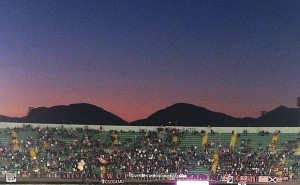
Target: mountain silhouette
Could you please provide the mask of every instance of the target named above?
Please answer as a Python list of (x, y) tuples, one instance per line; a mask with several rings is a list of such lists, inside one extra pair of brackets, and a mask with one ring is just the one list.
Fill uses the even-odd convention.
[[(267, 112), (263, 115), (257, 118), (249, 118), (251, 117), (239, 118), (233, 117), (219, 112), (215, 112), (192, 104), (182, 103), (177, 103), (154, 113), (145, 119), (137, 120), (130, 123), (129, 125), (138, 126), (180, 126), (201, 127), (205, 127), (209, 126), (214, 127), (285, 127), (299, 127), (298, 121), (299, 109), (295, 108), (289, 108), (281, 106), (271, 111)], [(47, 108), (48, 107), (42, 107), (31, 109), (26, 117), (14, 118), (0, 115), (0, 122), (38, 123), (74, 124), (89, 125), (128, 125), (128, 122), (117, 116), (97, 106), (85, 103), (80, 103), (76, 104), (55, 106)]]
[(18, 122), (16, 121), (20, 119), (17, 118), (14, 118), (0, 115), (0, 121), (3, 122)]
[(268, 127), (276, 126), (281, 127), (288, 127), (286, 126), (293, 127), (299, 127), (298, 116), (300, 116), (299, 111), (299, 109), (295, 108), (289, 108), (282, 106), (279, 107), (263, 115), (257, 119), (257, 123), (258, 125), (262, 125)]
[(151, 115), (146, 119), (138, 120), (131, 123), (137, 125), (155, 125), (176, 126), (180, 125), (189, 126), (229, 126), (229, 127), (236, 126), (250, 126), (255, 123), (255, 118), (237, 118), (224, 114), (225, 113), (214, 112), (207, 109), (190, 104), (182, 103), (178, 103), (156, 112)]
[[(43, 107), (35, 108), (30, 110), (27, 116), (20, 118), (11, 118), (11, 121), (7, 121), (10, 122), (33, 123), (50, 123), (63, 124), (61, 123), (68, 124), (80, 124), (85, 125), (83, 124), (96, 125), (110, 125), (108, 124), (117, 125), (123, 125), (129, 123), (117, 116), (105, 110), (94, 105), (83, 103), (78, 104), (62, 105), (50, 107), (51, 108)], [(6, 120), (0, 120), (4, 122)]]

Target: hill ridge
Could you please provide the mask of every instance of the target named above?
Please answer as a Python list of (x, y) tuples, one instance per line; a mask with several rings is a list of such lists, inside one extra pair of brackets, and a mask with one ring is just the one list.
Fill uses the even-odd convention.
[[(244, 126), (248, 126), (252, 127), (257, 126), (261, 127), (264, 126), (291, 126), (298, 127), (298, 114), (299, 109), (293, 108), (288, 108), (284, 106), (280, 106), (257, 118), (246, 117), (242, 118), (237, 118), (220, 112), (216, 112), (190, 103), (176, 103), (174, 104), (159, 110), (149, 115), (147, 118), (134, 121), (129, 124), (130, 125), (139, 126), (159, 126), (163, 125), (168, 126), (206, 126), (226, 126), (231, 127)], [(26, 116), (19, 118), (8, 117), (0, 115), (0, 122), (39, 123), (54, 123), (75, 124), (106, 125), (128, 125), (127, 121), (110, 112), (105, 110), (102, 108), (92, 104), (86, 103), (74, 103), (67, 105), (58, 105), (50, 107), (39, 107), (31, 109)]]

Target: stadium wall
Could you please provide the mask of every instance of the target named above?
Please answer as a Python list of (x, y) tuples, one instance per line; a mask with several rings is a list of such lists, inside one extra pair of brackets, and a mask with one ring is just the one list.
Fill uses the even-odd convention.
[(120, 130), (127, 131), (136, 131), (136, 132), (140, 130), (156, 130), (159, 128), (175, 128), (192, 131), (197, 131), (199, 132), (203, 130), (207, 132), (213, 131), (219, 133), (230, 133), (234, 131), (238, 133), (244, 133), (242, 132), (246, 131), (249, 133), (258, 133), (261, 131), (267, 131), (271, 133), (275, 133), (273, 132), (278, 131), (285, 133), (299, 133), (300, 131), (300, 127), (194, 127), (172, 126), (174, 127), (168, 126), (136, 126), (130, 125), (126, 126), (100, 125), (87, 125), (81, 124), (83, 125), (73, 124), (56, 124), (34, 123), (20, 123), (4, 122), (0, 122), (0, 128), (5, 128), (10, 127), (8, 128), (17, 127), (22, 127), (25, 125), (30, 125), (34, 127), (39, 127), (43, 128), (48, 127), (53, 127), (76, 128), (80, 128), (87, 127), (91, 129), (100, 129), (100, 126), (101, 127), (103, 131), (115, 130), (120, 131)]

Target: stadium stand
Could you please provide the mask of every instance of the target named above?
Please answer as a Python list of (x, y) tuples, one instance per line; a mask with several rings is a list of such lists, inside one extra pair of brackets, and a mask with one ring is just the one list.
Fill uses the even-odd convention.
[(110, 173), (123, 174), (138, 174), (162, 176), (175, 174), (186, 176), (191, 175), (206, 176), (212, 180), (221, 180), (225, 175), (244, 176), (267, 176), (286, 177), (286, 180), (299, 180), (300, 164), (299, 133), (283, 133), (279, 131), (272, 133), (265, 131), (260, 131), (256, 133), (240, 132), (235, 131), (224, 133), (211, 130), (204, 131), (170, 128), (166, 127), (149, 130), (144, 129), (136, 130), (114, 130), (96, 129), (85, 126), (71, 128), (62, 126), (50, 127), (34, 125), (23, 125), (22, 127), (0, 128), (0, 159), (1, 171), (14, 171), (21, 177), (60, 177), (66, 173), (75, 173), (94, 174), (100, 177)]

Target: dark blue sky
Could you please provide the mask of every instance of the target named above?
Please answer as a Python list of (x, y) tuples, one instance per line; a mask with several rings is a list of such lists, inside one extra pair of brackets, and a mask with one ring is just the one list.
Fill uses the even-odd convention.
[(2, 0), (0, 6), (0, 114), (11, 116), (25, 116), (28, 107), (49, 106), (82, 102), (92, 103), (118, 115), (129, 121), (146, 117), (157, 110), (178, 102), (190, 103), (239, 117), (249, 116), (258, 117), (261, 110), (270, 110), (282, 105), (295, 108), (296, 97), (300, 95), (300, 1), (282, 0), (233, 1), (224, 0), (194, 1), (154, 0), (144, 1), (140, 0), (74, 1), (58, 1)]

